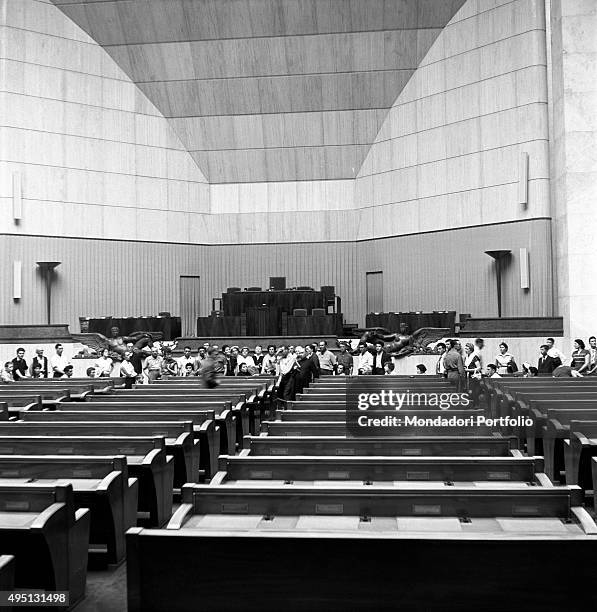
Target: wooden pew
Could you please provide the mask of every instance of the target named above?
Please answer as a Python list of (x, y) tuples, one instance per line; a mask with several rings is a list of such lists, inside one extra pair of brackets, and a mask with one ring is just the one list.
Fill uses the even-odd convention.
[(0, 455), (17, 455), (38, 456), (43, 455), (80, 456), (105, 456), (122, 455), (126, 456), (130, 476), (138, 479), (138, 512), (149, 514), (149, 525), (154, 526), (162, 526), (172, 514), (172, 498), (174, 467), (173, 459), (166, 456), (166, 445), (164, 437), (122, 436), (52, 436), (42, 434), (25, 436), (0, 436)]
[(582, 489), (586, 490), (590, 489), (592, 485), (591, 458), (597, 455), (597, 420), (587, 421), (576, 421), (572, 420), (569, 424), (570, 437), (569, 441), (564, 440), (564, 454), (566, 478), (566, 484), (580, 485)]
[(511, 450), (517, 449), (517, 439), (513, 436), (508, 437), (498, 436), (446, 436), (438, 437), (428, 436), (410, 437), (376, 438), (313, 437), (303, 436), (295, 437), (247, 436), (244, 439), (244, 449), (248, 449), (251, 455), (292, 456), (304, 455), (309, 456), (406, 456), (410, 457), (423, 456), (495, 456), (499, 457), (510, 456)]
[(8, 421), (9, 419), (9, 415), (8, 404), (5, 402), (0, 402), (0, 422), (3, 421)]
[[(165, 609), (175, 595), (178, 610), (192, 610), (201, 600), (201, 611), (238, 610), (273, 612), (286, 609), (324, 612), (332, 609), (364, 612), (401, 609), (420, 610), (446, 611), (446, 601), (458, 603), (454, 609), (471, 611), (538, 610), (569, 609), (570, 594), (580, 578), (591, 581), (597, 566), (597, 525), (579, 504), (579, 490), (550, 487), (489, 488), (433, 486), (411, 486), (398, 492), (368, 487), (326, 490), (321, 488), (212, 486), (184, 487), (182, 504), (168, 525), (167, 531), (133, 529), (127, 533), (128, 612), (155, 612)], [(429, 598), (429, 575), (441, 597)], [(582, 604), (597, 604), (596, 595), (581, 596)], [(276, 588), (264, 588), (263, 568), (267, 568), (267, 582)], [(211, 563), (197, 565), (198, 552)], [(562, 572), (563, 562), (575, 568), (573, 572)], [(356, 549), (362, 562), (350, 562)], [(326, 569), (323, 576), (314, 566)]]
[(15, 588), (31, 588), (69, 591), (71, 607), (84, 596), (87, 566), (87, 554), (89, 541), (90, 514), (88, 509), (76, 509), (72, 486), (62, 480), (50, 485), (33, 483), (21, 484), (0, 484), (0, 540), (3, 551), (16, 557)]
[[(177, 403), (183, 403), (187, 409), (192, 404), (217, 411), (218, 417), (225, 410), (230, 410), (235, 419), (238, 440), (242, 439), (242, 435), (258, 432), (261, 419), (260, 409), (253, 403), (247, 402), (245, 394), (238, 394), (232, 397), (228, 394), (208, 395), (178, 393), (174, 394), (169, 393), (157, 394), (138, 394), (124, 395), (119, 393), (111, 396), (104, 396), (92, 402), (102, 404), (113, 403), (121, 405), (127, 403), (155, 405), (161, 403), (167, 405), (167, 409), (173, 409), (173, 405)], [(231, 436), (234, 431), (231, 426)]]
[(42, 396), (40, 395), (14, 393), (4, 393), (0, 392), (0, 401), (7, 406), (8, 411), (11, 416), (17, 413), (20, 409), (38, 410), (42, 410), (43, 405), (42, 402)]
[[(122, 402), (86, 402), (76, 406), (78, 410), (93, 411), (136, 411), (140, 412), (153, 411), (172, 411), (199, 410), (214, 411), (215, 419), (220, 431), (220, 452), (227, 454), (232, 454), (236, 451), (237, 440), (240, 445), (239, 432), (244, 432), (243, 421), (243, 412), (235, 407), (229, 402), (202, 402), (170, 401), (165, 398), (164, 400), (148, 402), (144, 401), (138, 402), (129, 400)], [(68, 404), (60, 404), (58, 409), (71, 409)], [(240, 418), (241, 426), (236, 425)], [(248, 432), (249, 428), (245, 420)]]
[(359, 482), (367, 484), (389, 481), (438, 481), (445, 482), (500, 481), (523, 482), (540, 484), (546, 480), (542, 471), (544, 462), (539, 458), (519, 456), (501, 457), (368, 457), (290, 456), (285, 457), (255, 456), (244, 451), (238, 456), (220, 456), (219, 473), (213, 480), (219, 483), (248, 480), (255, 481), (276, 481), (301, 484), (306, 481), (322, 481)]
[(165, 422), (193, 422), (194, 437), (199, 440), (199, 474), (208, 478), (215, 474), (217, 467), (217, 459), (220, 453), (220, 441), (219, 426), (216, 422), (214, 412), (209, 410), (121, 410), (117, 411), (98, 409), (89, 410), (89, 404), (76, 404), (77, 410), (68, 409), (69, 404), (64, 404), (65, 410), (34, 412), (22, 411), (19, 416), (21, 420), (32, 422), (138, 422), (142, 423)]
[(80, 400), (84, 399), (91, 392), (93, 394), (104, 394), (113, 392), (117, 388), (124, 387), (124, 378), (109, 378), (105, 377), (97, 378), (80, 377), (74, 378), (64, 378), (31, 379), (27, 379), (17, 382), (18, 385), (39, 386), (47, 388), (58, 386), (68, 388), (71, 392), (73, 399)]
[[(132, 421), (118, 422), (86, 421), (88, 422), (58, 421), (41, 422), (31, 421), (17, 421), (0, 425), (0, 436), (41, 436), (45, 435), (82, 436), (143, 436), (152, 437), (163, 436), (166, 441), (167, 454), (174, 457), (174, 486), (179, 487), (186, 482), (197, 482), (199, 477), (199, 440), (195, 439), (193, 425), (191, 421), (177, 422), (136, 422)], [(37, 413), (31, 413), (33, 417)]]
[[(345, 422), (329, 421), (263, 421), (262, 426), (262, 432), (272, 436), (347, 436), (347, 426)], [(487, 425), (473, 425), (465, 427), (454, 425), (431, 424), (424, 427), (425, 435), (432, 436), (475, 436), (491, 434), (495, 428)], [(388, 433), (392, 432), (396, 435), (405, 436), (416, 436), (421, 435), (422, 426), (418, 424), (410, 424), (402, 422), (400, 426), (385, 429)], [(442, 411), (439, 418), (450, 418), (455, 411)], [(460, 418), (474, 418), (473, 411), (468, 411)], [(426, 415), (416, 415), (422, 418), (438, 418), (430, 417)]]
[(51, 405), (58, 401), (71, 401), (81, 399), (92, 393), (92, 387), (89, 385), (75, 389), (71, 392), (67, 385), (64, 384), (59, 386), (55, 384), (29, 384), (25, 382), (19, 382), (10, 386), (10, 393), (29, 395), (41, 395), (43, 403), (47, 405)]
[(136, 526), (136, 517), (138, 497), (138, 479), (128, 477), (128, 469), (126, 457), (122, 456), (47, 456), (0, 455), (0, 482), (19, 479), (48, 485), (57, 479), (68, 481), (73, 487), (76, 508), (89, 508), (91, 513), (89, 542), (91, 546), (100, 544), (107, 547), (106, 559), (108, 563), (120, 563), (124, 558), (125, 550), (124, 533), (129, 527)]

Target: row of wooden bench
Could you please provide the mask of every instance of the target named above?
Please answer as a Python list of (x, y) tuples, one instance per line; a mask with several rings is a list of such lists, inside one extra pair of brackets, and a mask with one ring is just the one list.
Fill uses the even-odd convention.
[[(37, 403), (23, 406), (21, 399), (31, 392), (27, 385), (11, 384), (12, 420), (7, 422), (8, 406), (2, 404), (0, 430), (0, 552), (13, 552), (20, 541), (16, 562), (16, 585), (69, 590), (72, 604), (83, 597), (88, 550), (103, 552), (108, 563), (120, 563), (125, 555), (124, 532), (145, 518), (144, 524), (159, 526), (168, 521), (172, 513), (173, 487), (200, 480), (202, 458), (208, 470), (215, 470), (221, 443), (225, 451), (234, 453), (237, 441), (259, 426), (262, 410), (266, 411), (272, 380), (249, 381), (240, 380), (209, 393), (196, 381), (192, 396), (195, 401), (187, 402), (188, 392), (180, 398), (164, 386), (160, 393), (138, 399), (146, 388), (136, 389), (132, 395), (108, 381), (101, 381), (110, 391), (101, 395), (90, 389), (75, 402), (70, 387), (63, 397), (51, 395), (58, 391), (55, 381), (36, 383)], [(65, 504), (46, 525), (42, 521), (47, 506)], [(219, 436), (220, 423), (225, 424), (225, 438)], [(41, 531), (31, 530), (34, 523)], [(29, 492), (38, 501), (29, 500)], [(74, 507), (75, 519), (69, 513)]]
[[(164, 530), (132, 528), (127, 535), (128, 612), (162, 610), (176, 595), (176, 610), (192, 610), (200, 602), (201, 610), (396, 610), (441, 610), (517, 610), (576, 609), (597, 605), (595, 590), (582, 588), (571, 605), (571, 589), (590, 579), (596, 568), (597, 526), (583, 505), (583, 491), (577, 486), (554, 486), (544, 473), (540, 457), (524, 456), (517, 448), (519, 436), (490, 429), (450, 430), (406, 429), (400, 437), (348, 437), (345, 422), (348, 379), (328, 377), (317, 381), (263, 424), (261, 434), (246, 436), (240, 455), (220, 457), (219, 470), (208, 484), (184, 485), (181, 504)], [(468, 410), (437, 411), (431, 404), (408, 409), (408, 413), (426, 415), (485, 414), (479, 390), (477, 403)], [(380, 388), (407, 390), (414, 384), (409, 377), (379, 377)], [(451, 389), (442, 378), (417, 383), (417, 391), (441, 392)], [(441, 596), (430, 596), (430, 582)]]

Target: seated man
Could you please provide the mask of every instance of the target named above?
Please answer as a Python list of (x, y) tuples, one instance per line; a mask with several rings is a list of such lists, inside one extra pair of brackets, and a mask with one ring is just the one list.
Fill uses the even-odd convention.
[(0, 382), (4, 383), (8, 383), (15, 382), (14, 379), (12, 370), (13, 366), (11, 361), (6, 361), (4, 367), (0, 373)]
[(96, 369), (92, 366), (90, 367), (88, 367), (86, 371), (86, 376), (89, 378), (95, 378), (96, 376)]
[(488, 363), (486, 367), (486, 377), (493, 378), (501, 378), (502, 376), (497, 372), (497, 368), (496, 364), (492, 363)]
[(73, 365), (69, 364), (64, 368), (64, 377), (67, 378), (72, 378), (73, 376), (74, 369)]

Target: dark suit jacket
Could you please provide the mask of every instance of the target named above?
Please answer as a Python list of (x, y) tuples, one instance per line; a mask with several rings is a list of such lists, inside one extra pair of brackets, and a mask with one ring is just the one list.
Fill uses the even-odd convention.
[(550, 356), (546, 356), (544, 360), (541, 356), (538, 361), (538, 374), (551, 374), (561, 363), (558, 358), (554, 358)]
[(33, 359), (30, 368), (30, 374), (33, 374), (33, 371), (36, 366), (39, 365), (41, 366), (41, 373), (44, 378), (48, 378), (48, 359), (44, 356), (41, 361), (37, 355)]
[(374, 361), (373, 364), (372, 374), (377, 375), (381, 375), (385, 374), (384, 365), (392, 359), (391, 356), (384, 351), (382, 351), (381, 362), (381, 367), (376, 367), (377, 359), (377, 352), (372, 352)]
[(320, 375), (313, 360), (308, 358), (298, 362), (298, 369), (295, 376), (295, 393), (302, 393), (304, 388), (310, 384), (314, 378)]

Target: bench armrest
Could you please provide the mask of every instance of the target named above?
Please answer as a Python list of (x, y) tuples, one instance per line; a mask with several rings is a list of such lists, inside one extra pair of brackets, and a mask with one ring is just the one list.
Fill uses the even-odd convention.
[(184, 503), (180, 505), (180, 506), (172, 516), (170, 520), (166, 526), (166, 530), (179, 530), (192, 514), (193, 512), (193, 504), (188, 503)]
[(114, 482), (123, 474), (120, 471), (114, 470), (103, 478), (99, 484), (97, 488), (98, 491), (107, 491), (113, 482)]
[(216, 486), (220, 485), (225, 481), (227, 476), (227, 472), (225, 471), (218, 471), (211, 480), (209, 484), (209, 486)]
[(580, 506), (576, 506), (571, 508), (572, 513), (577, 520), (579, 524), (583, 530), (585, 534), (590, 535), (597, 535), (597, 525), (591, 517), (585, 508)]
[(162, 452), (162, 449), (153, 449), (143, 458), (142, 463), (144, 465), (149, 465), (154, 463), (158, 458)]
[(37, 516), (33, 522), (30, 527), (33, 530), (42, 530), (46, 527), (47, 523), (67, 506), (63, 503), (53, 503), (45, 509)]
[(554, 485), (546, 474), (542, 472), (538, 472), (535, 474), (535, 478), (539, 485), (543, 487), (553, 487)]

